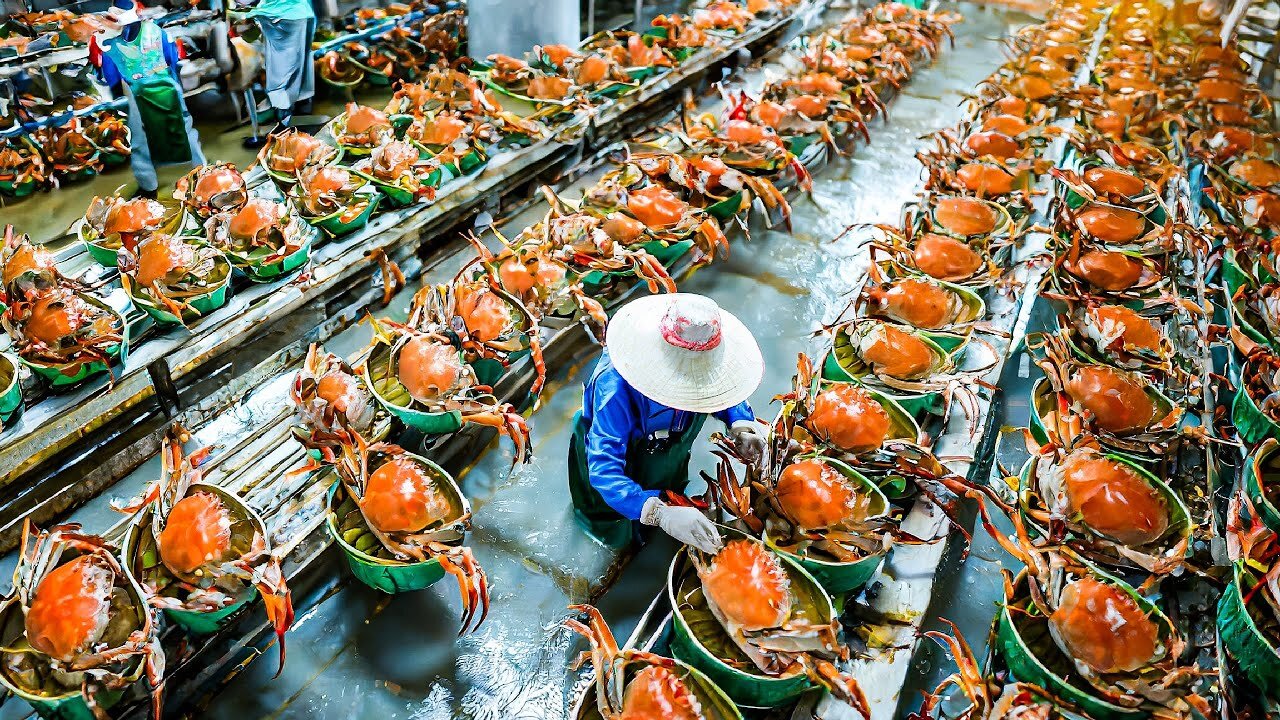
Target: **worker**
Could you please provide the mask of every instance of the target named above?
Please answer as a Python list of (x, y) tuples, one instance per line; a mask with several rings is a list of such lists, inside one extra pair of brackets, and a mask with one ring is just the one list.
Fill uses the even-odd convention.
[(244, 17), (255, 19), (261, 30), (265, 47), (266, 87), (268, 101), (280, 125), (289, 126), (295, 114), (310, 113), (310, 103), (314, 93), (314, 63), (311, 53), (311, 45), (317, 23), (311, 0), (260, 0)]
[(766, 445), (747, 399), (760, 383), (763, 371), (762, 355), (748, 328), (708, 297), (680, 293), (645, 297), (623, 307), (608, 325), (605, 350), (585, 386), (582, 410), (577, 415), (569, 452), (569, 486), (577, 520), (597, 541), (619, 550), (637, 539), (641, 525), (658, 527), (678, 541), (711, 553), (719, 549), (721, 540), (714, 524), (697, 508), (681, 501), (687, 482), (691, 449), (709, 413), (725, 424), (738, 451), (748, 458), (758, 459)]
[(131, 139), (131, 164), (139, 189), (139, 195), (155, 198), (158, 185), (155, 166), (188, 162), (195, 166), (206, 164), (199, 140), (183, 97), (178, 67), (183, 51), (154, 21), (140, 19), (136, 0), (115, 0), (107, 12), (119, 30), (119, 34), (109, 37), (96, 35), (90, 52), (102, 80), (116, 97), (125, 96), (128, 100), (128, 123)]

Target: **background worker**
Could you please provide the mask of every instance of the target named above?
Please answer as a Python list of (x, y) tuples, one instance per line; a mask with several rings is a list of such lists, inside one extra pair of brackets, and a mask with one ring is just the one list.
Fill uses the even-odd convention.
[(762, 381), (763, 365), (761, 353), (749, 330), (734, 316), (720, 309), (712, 299), (697, 295), (677, 293), (645, 297), (625, 305), (609, 323), (605, 351), (584, 388), (583, 409), (578, 413), (569, 451), (569, 486), (577, 520), (592, 537), (613, 548), (624, 548), (637, 538), (639, 525), (656, 526), (679, 541), (711, 553), (721, 546), (716, 526), (697, 508), (676, 504), (687, 485), (690, 451), (709, 413), (726, 424), (737, 449), (748, 457), (760, 457), (765, 443), (747, 399)]
[(140, 19), (135, 0), (115, 0), (108, 14), (119, 28), (119, 33), (111, 37), (95, 36), (91, 49), (91, 59), (98, 68), (100, 77), (115, 97), (127, 96), (132, 168), (141, 195), (154, 198), (158, 185), (155, 168), (160, 165), (190, 162), (194, 167), (206, 163), (183, 96), (178, 67), (183, 54), (181, 47), (153, 21)]
[(265, 48), (266, 88), (268, 101), (280, 125), (289, 126), (295, 114), (309, 114), (314, 91), (315, 74), (311, 48), (317, 24), (315, 13), (310, 0), (259, 0), (244, 17), (255, 19), (261, 31)]

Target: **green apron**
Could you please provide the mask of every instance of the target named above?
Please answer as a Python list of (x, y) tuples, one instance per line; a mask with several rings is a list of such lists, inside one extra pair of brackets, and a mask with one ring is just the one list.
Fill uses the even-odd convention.
[(152, 164), (156, 165), (191, 162), (192, 156), (184, 121), (181, 89), (169, 69), (163, 50), (163, 31), (152, 21), (143, 21), (135, 38), (127, 43), (118, 37), (110, 43), (107, 52), (126, 81), (144, 130)]
[[(590, 483), (586, 452), (586, 437), (591, 425), (579, 410), (574, 419), (574, 433), (570, 444), (568, 469), (570, 493), (577, 521), (593, 537), (607, 546), (621, 550), (636, 539), (636, 525), (609, 507), (600, 494)], [(692, 447), (706, 421), (706, 415), (696, 414), (686, 430), (664, 450), (654, 451), (647, 448), (643, 438), (632, 442), (628, 448), (625, 469), (626, 475), (647, 490), (669, 490), (682, 493), (688, 483), (688, 468)]]

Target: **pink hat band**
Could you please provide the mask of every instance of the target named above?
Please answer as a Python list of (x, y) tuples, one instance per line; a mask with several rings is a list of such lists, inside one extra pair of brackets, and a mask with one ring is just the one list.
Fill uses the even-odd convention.
[(670, 307), (659, 324), (659, 330), (663, 339), (669, 344), (678, 348), (699, 352), (712, 350), (720, 345), (722, 338), (721, 324), (718, 312), (712, 314), (697, 311), (705, 309), (697, 305), (681, 307), (682, 303), (676, 303)]

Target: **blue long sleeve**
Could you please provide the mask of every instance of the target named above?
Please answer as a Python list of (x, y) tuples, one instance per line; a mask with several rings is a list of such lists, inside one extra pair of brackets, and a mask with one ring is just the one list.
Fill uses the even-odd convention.
[(722, 422), (727, 426), (731, 426), (736, 422), (744, 420), (749, 421), (755, 420), (755, 414), (748, 401), (743, 402), (720, 412), (714, 413), (714, 417)]
[(610, 366), (592, 378), (586, 397), (590, 404), (586, 411), (592, 423), (586, 442), (587, 465), (591, 484), (611, 508), (627, 519), (638, 520), (648, 498), (658, 496), (660, 492), (645, 490), (626, 474), (626, 458), (631, 439), (642, 420), (636, 416), (635, 405), (628, 396), (632, 391)]

